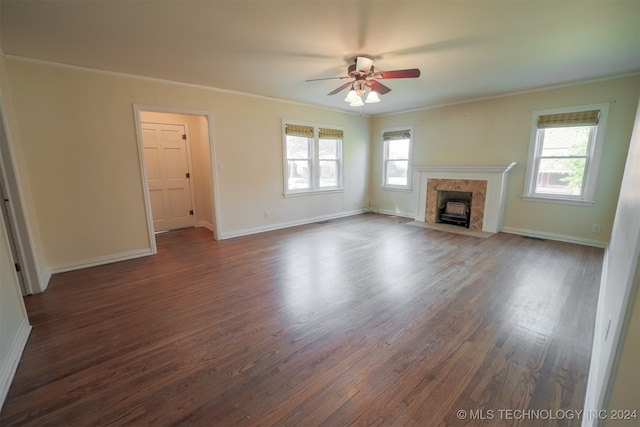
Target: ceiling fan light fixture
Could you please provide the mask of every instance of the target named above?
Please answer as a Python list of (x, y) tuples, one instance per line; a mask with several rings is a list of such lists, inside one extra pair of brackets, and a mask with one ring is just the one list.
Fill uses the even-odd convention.
[(377, 92), (373, 90), (371, 90), (367, 96), (365, 103), (376, 103), (381, 101)]
[(388, 93), (391, 89), (377, 80), (382, 79), (416, 78), (420, 76), (420, 70), (416, 68), (412, 69), (394, 70), (382, 72), (376, 72), (373, 65), (373, 59), (366, 57), (356, 57), (352, 65), (349, 65), (347, 69), (347, 76), (322, 78), (307, 80), (310, 81), (336, 79), (353, 79), (349, 82), (345, 83), (327, 94), (330, 96), (337, 94), (345, 89), (349, 88), (349, 92), (344, 99), (350, 106), (355, 107), (363, 106), (365, 102), (370, 104), (377, 103), (381, 101), (380, 95)]
[(351, 103), (357, 101), (359, 98), (355, 90), (351, 89), (353, 90), (350, 90), (344, 100), (346, 102)]

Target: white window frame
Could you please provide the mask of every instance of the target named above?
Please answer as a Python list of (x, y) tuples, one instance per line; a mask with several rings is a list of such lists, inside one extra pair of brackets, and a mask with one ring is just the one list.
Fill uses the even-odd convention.
[[(319, 135), (320, 128), (340, 130), (343, 131), (343, 128), (339, 126), (305, 122), (283, 119), (282, 124), (283, 152), (283, 181), (284, 197), (301, 196), (307, 195), (332, 193), (344, 191), (344, 183), (343, 154), (344, 138), (338, 142), (337, 175), (338, 173), (338, 185), (327, 187), (320, 187), (320, 176)], [(288, 172), (287, 141), (286, 128), (287, 124), (306, 126), (314, 127), (314, 135), (311, 140), (310, 155), (310, 174), (311, 184), (310, 188), (300, 189), (290, 189), (288, 186)]]
[[(382, 141), (382, 166), (381, 187), (382, 189), (399, 191), (411, 191), (412, 185), (412, 162), (413, 150), (414, 126), (410, 125), (406, 126), (402, 126), (382, 129), (379, 137)], [(384, 134), (388, 132), (392, 132), (394, 131), (409, 131), (410, 133), (408, 153), (407, 164), (408, 162), (407, 171), (407, 185), (399, 185), (386, 183), (388, 158), (388, 141), (384, 141)]]
[[(609, 103), (596, 104), (545, 110), (538, 110), (533, 112), (532, 116), (530, 140), (528, 159), (526, 167), (525, 182), (523, 200), (530, 201), (536, 201), (587, 206), (593, 205), (598, 174), (604, 141), (605, 131), (608, 115)], [(599, 109), (600, 113), (599, 119), (587, 149), (587, 153), (582, 191), (579, 196), (557, 194), (537, 193), (535, 191), (543, 139), (539, 138), (538, 127), (538, 120), (540, 116), (547, 115), (587, 111)]]

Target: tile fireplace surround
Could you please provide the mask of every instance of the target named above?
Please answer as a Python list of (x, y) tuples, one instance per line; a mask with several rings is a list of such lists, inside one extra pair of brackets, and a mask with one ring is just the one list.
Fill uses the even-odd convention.
[(502, 224), (507, 178), (508, 172), (518, 163), (513, 162), (501, 164), (479, 164), (419, 165), (413, 167), (414, 177), (417, 183), (416, 188), (418, 210), (414, 221), (432, 223), (436, 223), (437, 190), (469, 191), (473, 193), (472, 201), (470, 230), (481, 231), (492, 233), (498, 233)]

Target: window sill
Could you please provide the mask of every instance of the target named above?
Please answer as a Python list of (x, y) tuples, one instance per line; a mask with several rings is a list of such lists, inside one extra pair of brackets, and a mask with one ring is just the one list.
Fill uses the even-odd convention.
[(402, 192), (410, 192), (413, 190), (409, 187), (398, 187), (384, 186), (380, 186), (380, 189), (383, 190), (393, 191)]
[(319, 195), (326, 194), (343, 193), (345, 190), (345, 188), (331, 188), (333, 189), (321, 190), (304, 191), (284, 193), (283, 196), (286, 198), (292, 197), (309, 196)]
[(549, 196), (538, 196), (526, 195), (522, 196), (522, 200), (528, 202), (548, 203), (555, 204), (564, 204), (582, 206), (592, 206), (595, 202), (591, 200), (573, 199), (562, 198)]

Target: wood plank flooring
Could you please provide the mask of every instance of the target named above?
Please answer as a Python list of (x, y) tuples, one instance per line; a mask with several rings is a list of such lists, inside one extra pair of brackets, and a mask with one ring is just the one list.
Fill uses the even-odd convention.
[(580, 419), (522, 419), (547, 411), (582, 410), (589, 363), (603, 253), (601, 249), (500, 233), (487, 240), (408, 225), (407, 218), (370, 214), (216, 242), (206, 229), (187, 229), (158, 236), (158, 255), (56, 275), (45, 293), (25, 298), (33, 329), (0, 417), (1, 426), (93, 426), (97, 425), (168, 426), (292, 426), (579, 425)]

